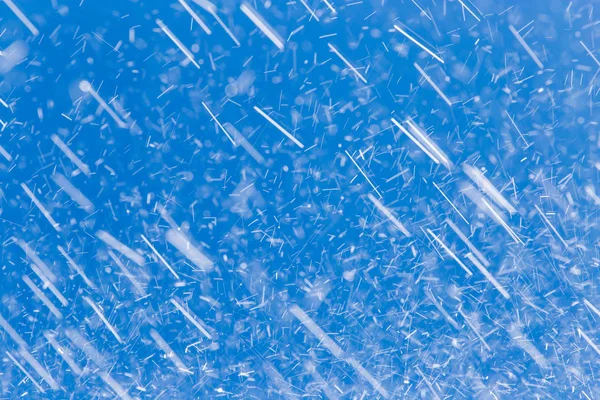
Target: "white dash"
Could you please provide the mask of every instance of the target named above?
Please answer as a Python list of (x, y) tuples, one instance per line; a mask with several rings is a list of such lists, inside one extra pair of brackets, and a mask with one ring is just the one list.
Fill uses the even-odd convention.
[(29, 29), (31, 33), (35, 36), (39, 35), (39, 31), (33, 24), (26, 16), (15, 4), (12, 0), (3, 0), (7, 5), (10, 9), (25, 26)]
[(31, 375), (17, 359), (8, 351), (5, 352), (8, 356), (15, 364), (29, 379), (41, 393), (45, 393), (44, 389), (41, 386)]
[(171, 303), (194, 325), (198, 330), (210, 340), (212, 340), (212, 335), (200, 324), (198, 317), (191, 312), (186, 310), (176, 299), (170, 299)]
[(194, 373), (188, 368), (187, 368), (181, 360), (175, 353), (169, 345), (155, 329), (151, 329), (150, 332), (151, 337), (154, 339), (158, 346), (165, 354), (167, 358), (171, 359), (177, 368), (177, 369), (181, 371), (190, 374)]
[(41, 271), (45, 279), (48, 279), (53, 282), (57, 281), (56, 275), (50, 270), (48, 266), (37, 254), (26, 242), (22, 240), (12, 236), (12, 240), (24, 251), (26, 255)]
[(71, 199), (76, 202), (79, 206), (81, 208), (91, 214), (95, 209), (93, 203), (74, 186), (66, 177), (59, 173), (55, 173), (52, 177), (56, 184), (58, 184), (64, 192), (68, 194)]
[(48, 331), (44, 331), (43, 334), (44, 336), (59, 355), (64, 359), (67, 364), (75, 374), (80, 375), (84, 372), (77, 364), (74, 359), (73, 352), (69, 348), (60, 345), (56, 339), (54, 334), (53, 334)]
[(513, 323), (507, 330), (513, 341), (527, 353), (531, 356), (531, 357), (540, 367), (544, 369), (549, 368), (550, 364), (547, 360), (541, 353), (521, 331), (517, 325)]
[(70, 266), (79, 274), (87, 285), (92, 289), (96, 289), (96, 287), (94, 283), (89, 279), (83, 270), (68, 254), (64, 249), (62, 246), (58, 245), (57, 248), (62, 255), (67, 261), (69, 265)]
[(511, 25), (509, 25), (509, 29), (518, 41), (530, 56), (536, 64), (538, 68), (543, 70), (544, 66), (536, 55), (526, 42), (524, 40), (516, 29)]
[(50, 374), (33, 356), (29, 351), (22, 347), (19, 349), (19, 353), (33, 368), (48, 384), (53, 390), (59, 390), (59, 385)]
[(412, 236), (408, 230), (405, 227), (388, 208), (383, 205), (377, 198), (370, 193), (368, 195), (369, 200), (371, 200), (378, 210), (393, 223), (393, 225), (397, 227), (405, 236), (410, 237)]
[(332, 52), (334, 52), (346, 65), (349, 69), (355, 73), (355, 74), (362, 82), (366, 84), (368, 82), (367, 81), (359, 72), (342, 54), (330, 43), (328, 43), (328, 46)]
[(106, 244), (122, 254), (140, 266), (144, 266), (144, 257), (139, 254), (121, 242), (105, 231), (101, 230), (96, 232), (96, 236)]
[(148, 239), (143, 235), (141, 235), (142, 238), (146, 244), (150, 247), (153, 252), (159, 259), (169, 270), (174, 276), (177, 280), (181, 278), (179, 276), (171, 266), (164, 258), (156, 249)]
[(299, 147), (302, 149), (304, 148), (304, 145), (297, 139), (286, 130), (274, 120), (262, 110), (256, 106), (253, 106), (254, 110), (260, 114), (262, 116), (282, 133), (291, 140)]
[(169, 229), (166, 234), (167, 241), (172, 245), (190, 261), (200, 269), (206, 271), (212, 270), (213, 262), (197, 248), (193, 246), (189, 239), (182, 233), (173, 229)]
[(53, 218), (47, 210), (37, 198), (33, 192), (29, 189), (25, 183), (21, 183), (21, 186), (25, 192), (40, 211), (43, 215), (57, 232), (61, 232), (61, 229), (59, 225)]
[(174, 43), (194, 65), (198, 69), (200, 69), (200, 65), (196, 61), (192, 53), (172, 32), (160, 19), (156, 19), (156, 23), (161, 29)]
[(595, 56), (581, 40), (580, 43), (584, 48), (590, 57), (594, 60), (596, 64), (600, 67), (600, 62)]
[(124, 343), (120, 336), (117, 332), (116, 330), (104, 315), (100, 309), (89, 297), (85, 296), (83, 296), (83, 298), (93, 309), (109, 330), (118, 341), (118, 342), (122, 344)]
[(453, 103), (448, 98), (426, 73), (417, 63), (413, 64), (418, 71), (440, 96), (447, 104), (448, 106), (452, 106)]
[(56, 134), (52, 134), (51, 139), (54, 143), (71, 161), (74, 164), (87, 176), (89, 177), (91, 173), (88, 165), (86, 164), (73, 152), (70, 149)]
[(9, 162), (11, 162), (13, 159), (11, 155), (3, 148), (5, 147), (0, 146), (0, 154)]
[(22, 279), (25, 283), (34, 293), (49, 310), (55, 316), (59, 319), (63, 318), (62, 314), (50, 300), (35, 284), (27, 275), (22, 275)]
[(323, 0), (323, 1), (326, 5), (331, 11), (333, 13), (337, 13), (337, 12), (331, 3), (327, 0)]
[(90, 94), (111, 117), (117, 124), (121, 128), (127, 128), (128, 126), (104, 100), (93, 88), (90, 82), (86, 80), (82, 80), (79, 84), (79, 88), (82, 92)]
[(208, 35), (212, 35), (212, 31), (210, 29), (204, 22), (190, 7), (185, 0), (179, 0), (179, 2), (183, 7), (190, 15), (194, 20)]
[(284, 51), (284, 42), (280, 35), (259, 15), (257, 11), (252, 8), (247, 2), (243, 2), (240, 7), (240, 10), (262, 31), (277, 47), (280, 51)]
[(434, 58), (443, 64), (444, 64), (444, 61), (438, 56), (425, 46), (419, 42), (409, 34), (403, 30), (403, 29), (396, 25), (394, 25), (394, 28), (401, 33), (410, 40), (417, 45), (422, 49), (428, 53)]
[(507, 210), (511, 214), (516, 213), (516, 210), (512, 204), (505, 199), (502, 195), (494, 186), (485, 176), (479, 169), (475, 168), (467, 164), (463, 164), (463, 170), (470, 179), (485, 193), (498, 205), (502, 207)]
[(506, 299), (510, 299), (510, 295), (508, 293), (484, 266), (469, 252), (466, 256), (479, 270), (494, 286)]
[(595, 350), (598, 355), (600, 355), (600, 348), (595, 344), (593, 342), (589, 336), (579, 328), (578, 327), (578, 332), (581, 337), (583, 337), (586, 342)]
[(354, 159), (346, 149), (345, 151), (346, 155), (347, 155), (359, 171), (371, 186), (375, 192), (379, 195), (380, 198), (383, 197), (369, 178), (363, 170)]
[(427, 231), (436, 241), (445, 251), (449, 256), (453, 259), (467, 272), (467, 276), (471, 276), (473, 274), (470, 270), (456, 255), (443, 241), (428, 228)]
[(546, 225), (546, 226), (550, 228), (551, 230), (565, 247), (569, 249), (568, 245), (551, 222), (548, 219), (542, 211), (538, 206), (539, 205), (535, 205), (535, 207), (538, 212), (538, 213)]
[(202, 103), (202, 104), (207, 111), (211, 116), (212, 118), (221, 130), (224, 133), (234, 146), (236, 145), (235, 141), (224, 127), (218, 120), (207, 105), (203, 102)]

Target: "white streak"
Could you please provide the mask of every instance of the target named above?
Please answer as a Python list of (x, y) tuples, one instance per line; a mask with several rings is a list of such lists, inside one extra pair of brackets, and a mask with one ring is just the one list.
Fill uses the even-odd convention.
[(440, 162), (422, 143), (418, 140), (402, 125), (396, 120), (393, 118), (391, 118), (392, 123), (393, 123), (414, 143), (428, 156), (430, 157), (435, 164), (440, 164)]
[(8, 356), (15, 364), (29, 379), (41, 393), (45, 393), (44, 389), (41, 386), (31, 375), (17, 359), (8, 351), (5, 352)]
[(254, 110), (260, 114), (262, 116), (282, 133), (291, 140), (299, 147), (302, 149), (304, 148), (304, 145), (280, 125), (262, 110), (256, 106), (253, 106)]
[(127, 128), (128, 126), (104, 100), (93, 88), (90, 82), (86, 80), (82, 80), (79, 84), (79, 87), (82, 92), (89, 93), (111, 117), (117, 124), (121, 128)]
[(600, 348), (595, 344), (594, 344), (589, 336), (579, 328), (578, 327), (578, 332), (581, 337), (583, 337), (586, 342), (595, 350), (598, 355), (600, 355)]
[(172, 245), (192, 263), (202, 270), (208, 271), (212, 270), (213, 262), (197, 248), (191, 244), (190, 240), (182, 233), (173, 229), (169, 229), (166, 234), (167, 241)]
[(11, 162), (13, 160), (12, 156), (8, 153), (4, 147), (0, 146), (0, 154), (9, 162)]
[(594, 60), (596, 64), (600, 67), (600, 62), (589, 49), (581, 40), (580, 43), (584, 48), (590, 57)]
[(0, 315), (0, 326), (18, 345), (23, 348), (29, 348), (29, 346), (22, 338), (3, 317), (4, 316)]
[(344, 358), (344, 352), (339, 345), (332, 340), (301, 308), (296, 305), (292, 305), (289, 309), (290, 312), (318, 339), (324, 347), (328, 349), (334, 356), (340, 359)]
[(159, 259), (169, 270), (174, 276), (177, 280), (181, 278), (179, 276), (171, 266), (164, 258), (155, 248), (147, 238), (143, 235), (141, 235), (141, 236), (144, 241), (151, 249), (154, 253)]
[(221, 130), (227, 137), (232, 143), (235, 147), (236, 144), (234, 140), (212, 112), (207, 105), (203, 102), (202, 103), (202, 104), (207, 111), (211, 116), (212, 118)]
[(381, 198), (382, 196), (375, 186), (366, 174), (358, 164), (353, 158), (347, 150), (345, 152), (346, 154), (350, 159), (359, 171), (371, 186), (373, 189), (379, 196)]
[(495, 287), (506, 299), (511, 299), (508, 293), (484, 266), (469, 252), (466, 256), (479, 270)]
[(185, 365), (181, 360), (175, 353), (169, 345), (155, 329), (151, 329), (150, 332), (151, 337), (154, 339), (160, 349), (166, 354), (167, 358), (171, 359), (177, 368), (181, 371), (190, 374), (194, 373), (187, 367)]
[(516, 324), (512, 324), (507, 331), (514, 342), (533, 358), (532, 359), (543, 369), (549, 368), (550, 365), (546, 358), (542, 355), (538, 349), (532, 344), (530, 340), (525, 337)]
[(442, 195), (446, 200), (465, 222), (466, 223), (469, 225), (470, 224), (468, 221), (457, 208), (454, 204), (447, 196), (438, 185), (434, 182), (432, 182), (433, 184), (436, 188)]
[(471, 251), (472, 253), (476, 255), (485, 266), (489, 266), (490, 264), (488, 260), (485, 257), (470, 241), (454, 223), (450, 219), (445, 219), (445, 223), (447, 223), (451, 228), (467, 246)]
[(509, 29), (533, 60), (535, 62), (539, 69), (543, 70), (544, 68), (543, 64), (541, 62), (538, 58), (533, 51), (524, 40), (515, 28), (511, 25), (509, 25)]
[(110, 331), (118, 341), (118, 342), (122, 344), (124, 343), (120, 336), (117, 332), (115, 328), (113, 327), (97, 305), (88, 297), (83, 295), (83, 299), (89, 304), (104, 323)]
[(423, 69), (416, 63), (413, 63), (414, 66), (425, 79), (434, 89), (447, 104), (448, 106), (452, 106), (453, 103), (450, 100), (433, 81)]
[(401, 33), (410, 40), (417, 45), (422, 49), (428, 53), (434, 58), (443, 64), (444, 64), (444, 62), (440, 57), (435, 54), (429, 49), (423, 45), (406, 32), (403, 29), (396, 25), (394, 25), (394, 28)]
[(29, 189), (25, 183), (21, 183), (21, 186), (25, 192), (32, 201), (52, 226), (57, 232), (61, 232), (61, 229), (59, 225), (53, 218), (50, 214), (42, 204), (37, 198), (33, 192)]
[(198, 317), (194, 315), (191, 311), (187, 311), (176, 299), (170, 299), (171, 303), (194, 325), (198, 330), (210, 340), (212, 340), (212, 335), (200, 324)]
[(33, 24), (26, 16), (15, 4), (12, 0), (3, 0), (7, 5), (10, 9), (25, 26), (29, 29), (31, 33), (35, 36), (39, 35), (39, 31)]
[(93, 212), (95, 208), (92, 202), (82, 193), (63, 175), (59, 173), (55, 173), (52, 177), (56, 184), (60, 186), (64, 192), (68, 194), (71, 199), (77, 203), (82, 209), (89, 213)]
[(355, 73), (355, 74), (362, 82), (366, 84), (368, 82), (367, 81), (359, 72), (342, 54), (330, 43), (328, 43), (328, 46), (332, 52), (334, 52), (346, 65), (349, 69)]
[(51, 139), (54, 143), (71, 161), (74, 164), (87, 176), (89, 177), (91, 173), (89, 166), (82, 161), (56, 134), (52, 134)]
[(22, 279), (25, 283), (51, 312), (54, 315), (59, 319), (63, 319), (63, 315), (49, 299), (35, 284), (27, 275), (22, 275)]
[(566, 248), (569, 249), (568, 245), (556, 229), (551, 223), (542, 211), (538, 206), (539, 205), (535, 205), (535, 207), (538, 212), (538, 213), (544, 222), (551, 230)]
[(209, 28), (204, 22), (190, 7), (185, 0), (179, 0), (179, 2), (183, 7), (192, 17), (197, 24), (209, 35), (213, 34), (212, 33), (212, 32)]
[(236, 146), (241, 145), (250, 155), (256, 161), (261, 165), (265, 165), (265, 159), (247, 139), (230, 123), (227, 122), (223, 124), (227, 131), (231, 131), (238, 140)]
[(483, 174), (480, 170), (473, 167), (467, 164), (463, 164), (463, 169), (469, 178), (485, 193), (498, 205), (504, 208), (511, 214), (516, 213), (516, 210), (509, 201), (505, 199), (502, 195)]
[(440, 245), (452, 259), (454, 259), (466, 272), (468, 277), (472, 275), (472, 273), (466, 266), (446, 244), (436, 235), (428, 228), (427, 231)]
[(409, 126), (414, 134), (416, 138), (429, 148), (429, 149), (444, 166), (450, 171), (453, 167), (453, 163), (449, 159), (445, 153), (440, 149), (438, 145), (431, 140), (422, 130), (418, 125), (416, 125), (410, 118), (405, 121)]
[(378, 210), (396, 226), (405, 236), (410, 237), (412, 236), (402, 223), (398, 220), (394, 214), (377, 199), (373, 195), (369, 193), (368, 196), (369, 200), (371, 200)]
[(56, 275), (52, 272), (46, 264), (37, 254), (26, 242), (15, 237), (12, 237), (12, 240), (24, 251), (26, 255), (43, 273), (44, 279), (48, 279), (53, 282), (57, 281)]
[(59, 244), (57, 248), (59, 251), (67, 261), (70, 266), (79, 274), (87, 285), (92, 289), (96, 289), (96, 287), (94, 283), (89, 279), (83, 270), (68, 254)]
[(172, 32), (160, 19), (156, 19), (156, 23), (161, 29), (174, 43), (196, 67), (198, 69), (200, 69), (200, 65), (196, 62), (193, 55), (190, 51)]
[(121, 399), (126, 400), (132, 400), (132, 399), (121, 385), (111, 377), (108, 373), (104, 372), (100, 372), (99, 374), (101, 378), (106, 384), (112, 388)]
[(110, 249), (108, 253), (111, 258), (120, 269), (123, 274), (132, 284), (135, 290), (134, 290), (138, 296), (142, 297), (146, 295), (145, 291), (141, 284), (138, 282), (136, 278), (119, 259)]
[(103, 355), (99, 353), (97, 349), (93, 346), (91, 342), (86, 339), (80, 332), (74, 329), (65, 329), (66, 336), (90, 358), (98, 367), (103, 368), (107, 367), (108, 365)]
[(340, 346), (331, 339), (301, 308), (296, 305), (289, 306), (289, 311), (315, 336), (319, 339), (321, 345), (328, 349), (333, 355), (339, 359), (346, 361), (350, 365), (366, 380), (385, 398), (389, 397), (388, 392), (382, 387), (381, 383), (374, 378), (368, 371), (366, 371), (358, 361), (352, 357), (345, 357), (345, 353)]
[(82, 369), (78, 366), (74, 359), (72, 351), (68, 348), (60, 345), (55, 338), (55, 335), (48, 331), (44, 331), (43, 334), (44, 336), (60, 356), (64, 359), (67, 364), (75, 374), (80, 375), (83, 373)]
[(284, 51), (284, 42), (280, 35), (259, 15), (257, 11), (252, 8), (247, 2), (243, 2), (239, 9), (275, 44), (280, 51)]
[(19, 349), (19, 353), (33, 368), (48, 384), (53, 390), (58, 390), (59, 386), (57, 382), (53, 379), (49, 372), (33, 357), (29, 351), (22, 347)]
[(96, 236), (106, 244), (122, 254), (140, 266), (144, 266), (144, 258), (139, 254), (118, 240), (108, 233), (102, 230), (96, 231)]

